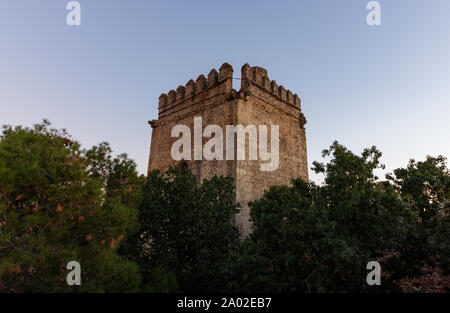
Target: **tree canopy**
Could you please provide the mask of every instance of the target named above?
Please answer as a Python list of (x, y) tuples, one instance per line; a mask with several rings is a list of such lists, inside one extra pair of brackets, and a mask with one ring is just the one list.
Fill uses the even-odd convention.
[(234, 215), (238, 212), (235, 202), (235, 192), (232, 178), (216, 177), (205, 179), (200, 185), (188, 167), (170, 167), (164, 174), (154, 170), (148, 175), (146, 184), (143, 190), (143, 198), (139, 210), (140, 230), (135, 238), (134, 245), (132, 250), (137, 261), (142, 266), (144, 279), (149, 282), (154, 281), (153, 277), (155, 268), (174, 274), (179, 285), (180, 290), (193, 292), (210, 291), (220, 291), (227, 282), (223, 275), (230, 252), (234, 250), (238, 243), (238, 229), (231, 222)]
[[(440, 272), (448, 273), (449, 236), (448, 209), (449, 191), (448, 187), (449, 173), (443, 157), (433, 158), (428, 156), (427, 161), (417, 163), (412, 161), (406, 169), (398, 169), (388, 176), (388, 181), (380, 181), (373, 172), (383, 166), (379, 161), (382, 153), (374, 147), (364, 150), (359, 157), (336, 141), (322, 155), (328, 159), (327, 163), (314, 162), (313, 171), (324, 174), (324, 184), (320, 186), (297, 179), (291, 186), (274, 186), (259, 199), (250, 204), (254, 232), (241, 246), (241, 250), (235, 256), (232, 271), (234, 275), (230, 283), (230, 289), (255, 292), (316, 292), (447, 291), (450, 286), (448, 278)], [(369, 286), (366, 282), (366, 264), (371, 261), (378, 261), (383, 268), (381, 286)], [(426, 266), (439, 276), (434, 283), (424, 278), (424, 270)]]
[[(52, 128), (47, 120), (33, 128), (12, 127), (4, 127), (0, 142), (0, 291), (21, 292), (128, 291), (136, 291), (140, 280), (139, 268), (136, 264), (125, 260), (116, 253), (119, 245), (137, 226), (137, 211), (135, 205), (140, 193), (135, 164), (124, 155), (112, 159), (110, 147), (105, 143), (86, 151), (81, 149), (80, 144), (72, 139), (66, 131)], [(66, 264), (71, 261), (79, 262), (83, 273), (81, 286), (68, 286), (66, 282), (67, 269)]]
[[(124, 153), (114, 157), (110, 145), (105, 142), (86, 150), (65, 131), (53, 128), (46, 120), (32, 128), (5, 126), (0, 137), (0, 292), (312, 292), (448, 292), (450, 287), (450, 173), (444, 156), (428, 157), (423, 161), (411, 160), (405, 168), (396, 169), (382, 180), (374, 174), (385, 166), (380, 163), (381, 153), (375, 146), (364, 150), (359, 156), (337, 142), (322, 152), (326, 162), (313, 162), (313, 171), (323, 175), (324, 183), (319, 185), (297, 178), (288, 186), (272, 186), (261, 198), (249, 203), (253, 233), (242, 241), (232, 220), (239, 211), (233, 178), (215, 176), (199, 182), (186, 165), (171, 167), (166, 172), (152, 171), (146, 177), (137, 175), (136, 164)], [(66, 282), (66, 263), (79, 261), (82, 271), (81, 286), (68, 286)], [(369, 286), (366, 281), (368, 271), (366, 265), (372, 261), (380, 262), (382, 270), (381, 285)]]

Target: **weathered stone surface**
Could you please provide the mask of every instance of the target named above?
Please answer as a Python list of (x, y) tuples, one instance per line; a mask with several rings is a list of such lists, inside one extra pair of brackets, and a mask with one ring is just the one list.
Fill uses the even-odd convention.
[[(176, 125), (183, 124), (189, 127), (193, 138), (194, 117), (202, 117), (203, 128), (214, 123), (222, 128), (224, 139), (224, 160), (193, 160), (193, 139), (192, 143), (192, 159), (187, 164), (200, 181), (215, 175), (235, 178), (237, 196), (236, 200), (242, 205), (242, 210), (236, 217), (235, 221), (241, 232), (243, 238), (251, 232), (251, 224), (249, 220), (249, 209), (247, 203), (262, 196), (263, 192), (273, 185), (289, 185), (292, 179), (300, 176), (308, 180), (306, 140), (304, 124), (306, 120), (300, 109), (300, 98), (290, 91), (270, 80), (265, 69), (258, 67), (252, 67), (247, 64), (242, 67), (241, 80), (241, 89), (238, 93), (232, 89), (232, 80), (233, 68), (226, 62), (220, 69), (219, 73), (215, 70), (211, 71), (207, 78), (202, 74), (195, 83), (192, 79), (185, 87), (181, 86), (160, 98), (158, 121), (152, 121), (152, 136), (148, 171), (156, 169), (164, 171), (170, 166), (180, 162), (172, 159), (171, 152), (172, 145), (178, 138), (171, 138), (171, 130)], [(279, 166), (276, 171), (266, 172), (260, 171), (260, 164), (268, 161), (259, 160), (253, 161), (248, 160), (248, 135), (246, 139), (247, 158), (243, 160), (226, 160), (225, 133), (226, 125), (279, 125)], [(270, 127), (268, 127), (268, 145), (270, 148)], [(203, 145), (210, 138), (203, 138)]]

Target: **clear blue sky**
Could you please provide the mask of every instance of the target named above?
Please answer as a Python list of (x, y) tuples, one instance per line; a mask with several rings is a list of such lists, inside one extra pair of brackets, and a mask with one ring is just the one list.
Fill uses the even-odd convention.
[(424, 159), (427, 154), (450, 157), (450, 0), (381, 0), (382, 26), (369, 27), (366, 22), (368, 0), (226, 1), (200, 0), (185, 1), (113, 0), (80, 0), (82, 8), (82, 27), (69, 27), (66, 23), (66, 0), (0, 0), (0, 124), (31, 125), (47, 117), (56, 127), (65, 128), (86, 147), (105, 141), (110, 142), (116, 153), (126, 152), (138, 163), (140, 172), (146, 172), (151, 131), (146, 121), (157, 118), (157, 104), (159, 95), (228, 62), (234, 66), (236, 76), (240, 76), (240, 68), (245, 62), (267, 68), (270, 77), (300, 95), (303, 111), (307, 118), (308, 161), (321, 160), (320, 152), (336, 139), (358, 153), (365, 147), (376, 145), (383, 153), (383, 160), (388, 170), (405, 165), (410, 158)]

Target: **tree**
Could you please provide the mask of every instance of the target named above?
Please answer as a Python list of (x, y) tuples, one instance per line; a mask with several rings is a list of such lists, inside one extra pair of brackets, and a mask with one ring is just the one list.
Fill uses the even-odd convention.
[(144, 175), (137, 175), (136, 164), (133, 160), (129, 159), (127, 154), (121, 154), (113, 158), (112, 155), (112, 150), (110, 146), (106, 141), (93, 147), (85, 152), (87, 161), (86, 166), (90, 177), (99, 179), (103, 182), (105, 189), (105, 199), (118, 201), (124, 205), (130, 207), (137, 209), (140, 203), (142, 196), (142, 187), (144, 186), (146, 179)]
[[(410, 161), (407, 167), (394, 170), (394, 174), (387, 175), (388, 180), (391, 181), (407, 206), (415, 217), (409, 225), (407, 236), (398, 249), (398, 253), (394, 255), (392, 267), (396, 268), (395, 277), (398, 281), (403, 280), (403, 284), (406, 289), (422, 291), (448, 291), (450, 287), (450, 278), (443, 275), (450, 275), (450, 222), (449, 215), (450, 183), (450, 172), (446, 165), (446, 160), (443, 156), (433, 157), (429, 156), (422, 162)], [(411, 282), (415, 282), (415, 286), (411, 286)], [(432, 280), (426, 276), (432, 276)], [(442, 282), (447, 283), (439, 283), (434, 280)]]
[(146, 184), (143, 191), (143, 199), (139, 210), (140, 230), (134, 244), (135, 258), (142, 267), (144, 282), (148, 283), (154, 280), (155, 269), (174, 274), (181, 290), (189, 292), (212, 292), (221, 290), (226, 283), (225, 279), (222, 273), (230, 252), (235, 248), (238, 242), (238, 229), (231, 224), (233, 216), (238, 212), (235, 202), (235, 193), (232, 179), (223, 177), (214, 177), (210, 179), (205, 179), (201, 185), (197, 183), (196, 179), (188, 168), (182, 166), (170, 168), (162, 174), (158, 171), (153, 171), (148, 175)]
[[(332, 157), (326, 165), (315, 161), (313, 169), (316, 173), (321, 173), (325, 175), (325, 183), (320, 192), (320, 197), (331, 221), (335, 222), (337, 228), (343, 235), (347, 243), (356, 249), (361, 258), (361, 263), (365, 265), (368, 261), (377, 260), (382, 264), (383, 269), (399, 270), (399, 266), (392, 266), (387, 263), (395, 263), (392, 257), (404, 243), (408, 236), (409, 228), (415, 217), (405, 204), (393, 186), (387, 182), (380, 182), (374, 172), (378, 168), (384, 169), (384, 165), (380, 163), (381, 152), (374, 147), (363, 150), (361, 156), (356, 155), (335, 141), (329, 149), (322, 152), (324, 157)], [(383, 271), (383, 283), (381, 289), (393, 291), (397, 290), (394, 272)], [(359, 289), (364, 291), (367, 286), (363, 283)]]
[(387, 177), (394, 185), (401, 196), (416, 212), (420, 219), (420, 223), (424, 224), (438, 217), (448, 217), (450, 193), (450, 172), (446, 165), (446, 158), (442, 156), (434, 157), (428, 156), (424, 162), (418, 162), (411, 160), (406, 168), (401, 168), (394, 170), (394, 176), (389, 174)]
[[(105, 158), (111, 160), (110, 152), (106, 143), (89, 151), (82, 150), (79, 143), (73, 140), (66, 131), (50, 128), (50, 123), (46, 120), (42, 123), (30, 128), (4, 126), (3, 133), (0, 139), (0, 291), (13, 292), (48, 292), (103, 291), (107, 292), (134, 291), (139, 286), (140, 276), (138, 265), (125, 260), (117, 254), (118, 244), (127, 237), (131, 230), (137, 227), (137, 210), (133, 209), (134, 187), (132, 192), (115, 193), (117, 197), (110, 197), (116, 187), (112, 182), (126, 167), (125, 177), (133, 171), (133, 164), (124, 156), (115, 159), (110, 163), (95, 157), (93, 151), (106, 150)], [(81, 286), (67, 286), (66, 281), (66, 264), (70, 261), (79, 261), (82, 271)], [(95, 160), (109, 168), (103, 172), (96, 172)]]
[(313, 184), (308, 184), (301, 179), (293, 181), (293, 187), (283, 186), (271, 187), (262, 198), (250, 204), (251, 210), (251, 219), (253, 223), (253, 232), (248, 240), (242, 244), (240, 253), (235, 256), (232, 271), (234, 275), (230, 288), (246, 292), (305, 292), (344, 291), (349, 289), (353, 282), (347, 279), (353, 275), (358, 275), (353, 270), (362, 271), (356, 251), (350, 247), (338, 232), (334, 224), (328, 220), (326, 212), (323, 208), (317, 205), (318, 187)]
[(374, 174), (374, 170), (385, 167), (380, 162), (381, 152), (374, 147), (364, 150), (360, 156), (356, 155), (335, 141), (329, 149), (322, 152), (323, 157), (332, 157), (326, 165), (318, 162), (313, 162), (313, 170), (317, 173), (325, 174), (325, 184), (320, 189), (320, 197), (322, 204), (326, 208), (330, 220), (336, 223), (338, 229), (351, 245), (355, 246), (361, 254), (367, 255), (368, 258), (374, 258), (396, 246), (397, 242), (405, 235), (405, 229), (412, 217), (405, 208), (400, 198), (389, 184), (377, 181), (378, 177)]
[(388, 289), (394, 290), (393, 284), (386, 275), (381, 287), (369, 287), (366, 283), (366, 263), (376, 260), (381, 261), (404, 241), (407, 235), (408, 224), (413, 217), (391, 185), (378, 182), (373, 170), (383, 166), (378, 162), (382, 154), (374, 147), (364, 150), (359, 157), (335, 141), (329, 149), (323, 151), (323, 156), (331, 159), (325, 164), (314, 162), (313, 170), (325, 176), (324, 184), (320, 186), (308, 184), (300, 179), (295, 180), (292, 186), (273, 187), (260, 199), (250, 204), (254, 232), (243, 246), (241, 253), (236, 259), (234, 266), (237, 273), (236, 287), (246, 291), (297, 292), (335, 292), (364, 291)]

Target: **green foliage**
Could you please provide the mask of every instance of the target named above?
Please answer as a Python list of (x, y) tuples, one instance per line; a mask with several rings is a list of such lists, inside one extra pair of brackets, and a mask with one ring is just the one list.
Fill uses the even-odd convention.
[[(249, 238), (239, 242), (237, 228), (231, 223), (238, 210), (234, 184), (232, 178), (216, 177), (205, 179), (200, 185), (190, 170), (184, 166), (170, 168), (164, 174), (154, 170), (146, 178), (137, 174), (136, 165), (125, 153), (114, 158), (109, 144), (103, 143), (86, 151), (64, 131), (51, 128), (49, 122), (45, 121), (31, 128), (4, 127), (0, 140), (0, 292), (277, 292), (339, 292), (398, 291), (414, 281), (424, 290), (448, 291), (442, 282), (434, 286), (424, 286), (435, 283), (423, 279), (425, 269), (432, 269), (434, 273), (450, 274), (450, 222), (449, 218), (450, 174), (444, 157), (429, 157), (423, 162), (410, 161), (406, 168), (397, 169), (381, 183), (374, 173), (383, 166), (380, 162), (381, 153), (374, 146), (357, 155), (335, 141), (322, 155), (329, 160), (325, 163), (313, 162), (313, 171), (324, 175), (324, 184), (319, 186), (296, 178), (290, 186), (273, 186), (259, 199), (249, 204), (253, 231)], [(366, 263), (377, 259), (382, 265), (382, 286), (370, 287), (366, 284)], [(78, 260), (82, 269), (82, 285), (77, 287), (66, 285), (66, 263)]]
[(251, 218), (254, 224), (254, 231), (248, 240), (242, 244), (240, 255), (235, 259), (234, 277), (230, 287), (247, 292), (321, 292), (329, 290), (338, 291), (349, 290), (352, 283), (344, 280), (349, 277), (358, 275), (362, 270), (361, 265), (354, 249), (348, 245), (336, 229), (336, 225), (328, 220), (326, 212), (323, 208), (317, 205), (318, 188), (312, 184), (308, 184), (299, 179), (294, 182), (294, 187), (283, 186), (271, 188), (261, 199), (250, 204), (251, 210)]
[(179, 286), (175, 275), (162, 267), (156, 267), (151, 269), (151, 270), (148, 274), (146, 283), (143, 286), (141, 291), (148, 293), (173, 293), (179, 291)]
[(141, 266), (145, 283), (151, 282), (155, 276), (155, 268), (163, 268), (167, 271), (174, 274), (181, 290), (193, 292), (204, 291), (218, 291), (226, 282), (221, 274), (230, 253), (238, 243), (238, 229), (231, 224), (233, 216), (237, 213), (234, 188), (232, 179), (215, 177), (205, 181), (199, 186), (190, 170), (184, 167), (175, 167), (168, 170), (164, 175), (156, 171), (149, 173), (143, 192), (143, 200), (140, 207), (139, 218), (141, 225), (140, 231), (136, 237), (134, 246), (135, 258)]
[(343, 146), (335, 142), (328, 150), (323, 150), (323, 157), (331, 157), (329, 163), (325, 165), (314, 162), (313, 170), (317, 173), (323, 173), (325, 177), (325, 184), (320, 189), (320, 204), (327, 212), (330, 221), (336, 223), (336, 227), (350, 245), (354, 247), (363, 257), (374, 259), (381, 257), (385, 252), (392, 249), (402, 242), (406, 234), (406, 226), (415, 218), (408, 211), (392, 186), (386, 183), (377, 182), (378, 177), (375, 176), (374, 171), (379, 168), (385, 168), (380, 163), (381, 152), (374, 147), (364, 150), (360, 157), (354, 154)]
[(446, 165), (446, 159), (442, 156), (435, 157), (428, 156), (424, 162), (418, 162), (411, 160), (406, 168), (401, 168), (394, 170), (395, 176), (389, 175), (387, 177), (394, 185), (404, 200), (407, 201), (411, 208), (415, 210), (419, 216), (421, 223), (426, 223), (438, 217), (438, 213), (449, 214), (450, 184), (450, 172)]
[[(374, 147), (364, 150), (360, 157), (336, 142), (329, 149), (323, 151), (323, 156), (331, 158), (326, 164), (314, 162), (313, 170), (325, 176), (323, 186), (308, 184), (300, 179), (295, 180), (292, 187), (283, 186), (273, 187), (260, 199), (250, 204), (254, 232), (242, 245), (240, 250), (234, 257), (230, 272), (234, 275), (229, 287), (238, 290), (255, 292), (323, 292), (399, 291), (398, 282), (411, 272), (405, 270), (405, 266), (412, 268), (413, 263), (430, 256), (442, 260), (441, 264), (448, 264), (448, 219), (444, 217), (438, 218), (440, 227), (435, 224), (433, 231), (436, 236), (430, 238), (418, 230), (419, 221), (416, 209), (410, 210), (417, 203), (427, 203), (436, 212), (448, 198), (448, 171), (442, 158), (428, 160), (428, 165), (412, 165), (407, 169), (397, 170), (395, 184), (387, 182), (378, 182), (374, 170), (384, 167), (379, 162), (382, 153)], [(366, 263), (377, 259), (383, 266), (383, 286), (369, 287), (366, 283)], [(423, 200), (423, 193), (416, 190), (427, 190), (427, 197)], [(431, 199), (436, 201), (433, 206)]]
[(127, 154), (121, 154), (114, 158), (112, 156), (112, 150), (107, 142), (102, 143), (93, 147), (85, 153), (87, 162), (86, 163), (87, 169), (90, 177), (100, 179), (106, 187), (105, 198), (109, 200), (113, 199), (128, 207), (137, 208), (141, 200), (142, 194), (142, 188), (146, 180), (145, 175), (137, 176), (136, 165), (134, 161), (128, 158)]
[[(50, 128), (49, 122), (45, 121), (31, 128), (19, 127), (13, 128), (5, 126), (0, 141), (0, 291), (11, 292), (20, 292), (135, 291), (140, 281), (140, 274), (136, 265), (126, 261), (117, 254), (119, 243), (126, 238), (131, 231), (137, 228), (137, 210), (133, 207), (139, 197), (135, 165), (124, 156), (112, 159), (109, 147), (106, 143), (89, 151), (81, 150), (79, 144), (70, 137), (66, 131)], [(81, 286), (67, 286), (66, 281), (66, 264), (70, 261), (79, 261), (83, 273)], [(118, 177), (131, 183), (121, 185), (119, 190), (115, 182)], [(93, 152), (104, 149), (104, 159), (99, 158)], [(97, 170), (93, 163), (101, 164), (103, 171)], [(114, 197), (106, 196), (114, 193)]]
[(423, 273), (423, 267), (441, 267), (445, 273), (450, 274), (450, 224), (449, 213), (450, 185), (450, 172), (446, 165), (446, 159), (441, 156), (435, 158), (428, 156), (424, 162), (418, 162), (411, 160), (407, 167), (394, 170), (394, 175), (387, 175), (388, 180), (392, 182), (405, 203), (416, 218), (409, 225), (408, 236), (398, 249), (398, 253), (392, 257), (394, 263), (390, 266), (396, 269), (395, 278), (399, 279), (403, 277), (420, 277)]

